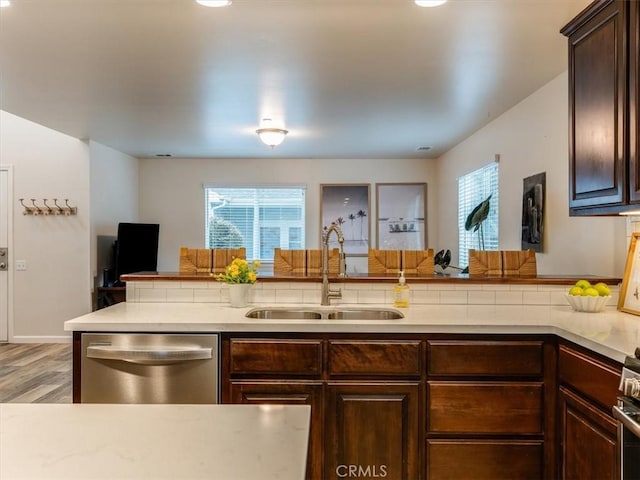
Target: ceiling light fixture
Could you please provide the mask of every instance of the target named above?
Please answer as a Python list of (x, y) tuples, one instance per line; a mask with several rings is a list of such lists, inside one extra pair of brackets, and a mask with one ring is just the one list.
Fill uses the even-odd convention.
[(223, 7), (228, 6), (233, 2), (230, 0), (196, 0), (197, 3), (204, 6), (209, 7)]
[(10, 0), (0, 0), (0, 8), (3, 7), (7, 7), (11, 5), (11, 4)]
[(446, 3), (447, 0), (415, 0), (415, 4), (421, 7), (434, 7), (439, 6), (445, 3)]
[(256, 132), (260, 138), (263, 143), (272, 148), (281, 144), (289, 130), (279, 128), (269, 127), (271, 123), (271, 119), (266, 118), (261, 122), (264, 126), (256, 130)]

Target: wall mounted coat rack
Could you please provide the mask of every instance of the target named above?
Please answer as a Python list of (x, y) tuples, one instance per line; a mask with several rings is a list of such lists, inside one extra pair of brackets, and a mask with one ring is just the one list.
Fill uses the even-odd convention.
[(46, 198), (42, 200), (43, 205), (36, 204), (36, 199), (30, 199), (32, 205), (25, 205), (23, 197), (18, 200), (24, 208), (23, 215), (63, 215), (68, 216), (73, 215), (77, 215), (77, 208), (68, 204), (68, 199), (64, 199), (65, 205), (59, 205), (57, 197), (53, 199), (53, 205), (49, 205)]

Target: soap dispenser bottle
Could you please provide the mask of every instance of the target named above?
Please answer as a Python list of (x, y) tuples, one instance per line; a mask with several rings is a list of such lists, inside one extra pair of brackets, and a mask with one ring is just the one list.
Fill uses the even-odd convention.
[(400, 271), (399, 282), (394, 287), (394, 307), (409, 307), (410, 286), (406, 284), (406, 280), (404, 276), (404, 271)]

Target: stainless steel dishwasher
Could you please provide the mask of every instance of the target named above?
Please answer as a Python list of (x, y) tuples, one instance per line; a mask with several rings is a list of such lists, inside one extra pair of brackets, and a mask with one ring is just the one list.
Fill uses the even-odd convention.
[(81, 386), (81, 403), (160, 403), (205, 404), (218, 403), (218, 334), (120, 334), (84, 333), (82, 337)]

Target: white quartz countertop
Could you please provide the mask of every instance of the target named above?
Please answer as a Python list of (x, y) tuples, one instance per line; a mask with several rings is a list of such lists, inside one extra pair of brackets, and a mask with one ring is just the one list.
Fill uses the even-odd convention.
[[(640, 317), (620, 312), (611, 307), (600, 313), (587, 313), (575, 312), (568, 306), (490, 305), (423, 305), (400, 309), (406, 317), (399, 320), (268, 320), (246, 318), (245, 313), (253, 307), (233, 308), (224, 305), (208, 303), (132, 303), (124, 302), (65, 322), (65, 331), (121, 332), (271, 332), (296, 333), (315, 332), (356, 333), (460, 333), (483, 334), (555, 334), (622, 363), (626, 355), (632, 355), (636, 347), (640, 346)], [(328, 307), (295, 304), (289, 307), (317, 309), (354, 308), (389, 308), (389, 305), (339, 305)], [(286, 305), (278, 304), (272, 306), (279, 309)], [(253, 305), (263, 307), (268, 305)]]
[(0, 404), (0, 478), (4, 480), (25, 479), (105, 480), (146, 479), (271, 480), (303, 480), (305, 473), (310, 416), (310, 406), (198, 405), (111, 405), (89, 404)]

